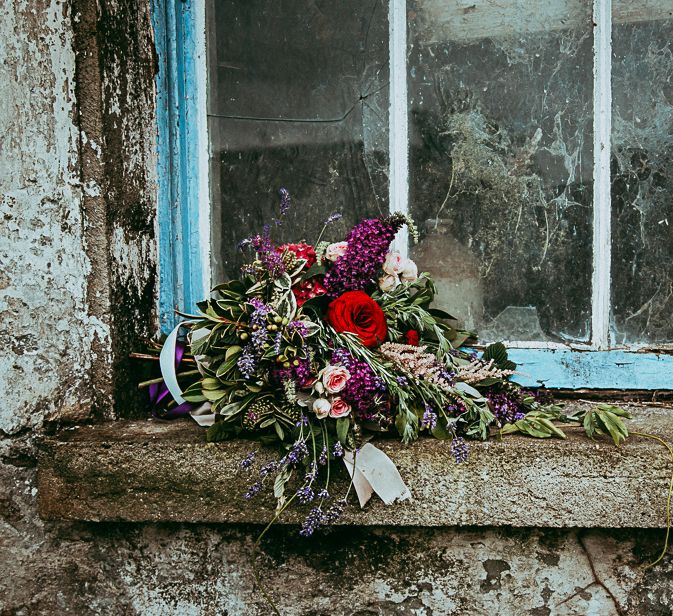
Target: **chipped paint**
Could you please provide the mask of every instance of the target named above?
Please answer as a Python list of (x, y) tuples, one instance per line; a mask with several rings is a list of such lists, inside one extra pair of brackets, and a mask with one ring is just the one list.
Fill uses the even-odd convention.
[(108, 340), (108, 327), (98, 319), (93, 326), (86, 301), (86, 279), (92, 268), (85, 249), (82, 231), (85, 222), (81, 209), (82, 190), (77, 175), (77, 128), (73, 122), (75, 58), (68, 5), (61, 2), (34, 2), (14, 0), (0, 24), (0, 120), (2, 165), (0, 169), (0, 207), (3, 223), (0, 227), (0, 262), (3, 272), (3, 293), (0, 299), (1, 345), (7, 352), (0, 353), (0, 391), (5, 392), (0, 403), (0, 430), (10, 434), (27, 427), (36, 427), (45, 419), (61, 415), (81, 418), (87, 416), (91, 400), (87, 379), (93, 361), (89, 351), (93, 339)]

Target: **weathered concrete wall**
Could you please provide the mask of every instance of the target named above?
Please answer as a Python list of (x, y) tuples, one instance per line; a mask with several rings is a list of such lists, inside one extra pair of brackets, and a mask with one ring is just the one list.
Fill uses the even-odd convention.
[[(39, 426), (46, 418), (87, 416), (93, 403), (89, 376), (94, 359), (89, 351), (95, 340), (103, 350), (109, 343), (109, 325), (89, 312), (86, 283), (93, 266), (86, 253), (84, 227), (87, 221), (81, 206), (84, 192), (94, 187), (83, 187), (78, 179), (79, 161), (77, 153), (78, 131), (74, 121), (74, 87), (75, 57), (69, 5), (55, 1), (10, 0), (0, 21), (0, 207), (3, 219), (0, 228), (0, 346), (0, 430), (8, 434)], [(96, 359), (107, 363), (105, 355)]]
[[(309, 540), (298, 537), (296, 526), (274, 529), (264, 541), (259, 563), (261, 575), (284, 616), (488, 615), (664, 616), (673, 613), (673, 564), (670, 559), (651, 570), (640, 566), (654, 559), (662, 544), (664, 531), (601, 531), (465, 528), (416, 529), (340, 528)], [(162, 524), (61, 524), (35, 519), (34, 469), (16, 467), (11, 473), (18, 486), (3, 507), (0, 541), (3, 569), (0, 579), (0, 614), (24, 615), (61, 614), (124, 616), (260, 616), (270, 614), (254, 584), (250, 556), (259, 527)]]

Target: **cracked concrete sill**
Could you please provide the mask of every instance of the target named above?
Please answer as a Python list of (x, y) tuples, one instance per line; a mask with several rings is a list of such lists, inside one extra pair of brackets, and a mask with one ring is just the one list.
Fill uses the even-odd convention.
[[(501, 442), (473, 443), (469, 462), (457, 466), (450, 457), (447, 443), (425, 438), (407, 447), (394, 440), (375, 441), (394, 461), (412, 492), (413, 501), (387, 507), (375, 497), (362, 512), (356, 505), (348, 508), (340, 523), (353, 525), (420, 526), (476, 525), (480, 526), (645, 528), (665, 526), (665, 505), (672, 464), (667, 452), (659, 443), (635, 437), (617, 450), (610, 441), (589, 441), (578, 428), (568, 428), (568, 439), (539, 441), (514, 435)], [(249, 479), (238, 470), (238, 462), (258, 444), (247, 441), (205, 444), (204, 431), (190, 421), (147, 421), (123, 421), (69, 429), (41, 441), (38, 475), (39, 510), (43, 518), (90, 521), (247, 523), (265, 523), (273, 516), (273, 499), (246, 502), (241, 496)], [(634, 420), (629, 423), (631, 429), (655, 434), (669, 439), (673, 438), (673, 412), (667, 408), (632, 406)], [(302, 515), (288, 512), (282, 521), (296, 524)]]

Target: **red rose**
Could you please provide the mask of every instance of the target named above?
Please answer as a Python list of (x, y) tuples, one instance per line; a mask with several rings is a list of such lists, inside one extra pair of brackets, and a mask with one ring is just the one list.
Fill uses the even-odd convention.
[(350, 332), (356, 334), (365, 347), (371, 348), (384, 341), (387, 334), (387, 327), (385, 315), (379, 305), (366, 293), (362, 291), (350, 291), (343, 294), (329, 304), (327, 314), (327, 320), (337, 332)]
[(408, 330), (405, 334), (406, 344), (413, 346), (419, 346), (419, 334), (416, 330)]
[(317, 259), (314, 247), (305, 243), (288, 243), (278, 247), (277, 251), (281, 253), (288, 251), (294, 253), (298, 259), (302, 259), (306, 261), (305, 269), (308, 269), (316, 263)]

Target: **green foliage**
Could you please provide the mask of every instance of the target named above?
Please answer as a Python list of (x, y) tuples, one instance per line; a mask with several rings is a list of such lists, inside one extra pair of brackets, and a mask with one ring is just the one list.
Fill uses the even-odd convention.
[(528, 412), (524, 418), (511, 424), (506, 424), (500, 429), (500, 434), (504, 435), (518, 432), (525, 435), (537, 438), (547, 438), (554, 437), (564, 439), (566, 438), (565, 433), (552, 422), (560, 417), (555, 413), (542, 410)]
[(508, 354), (505, 346), (501, 341), (488, 346), (485, 350), (482, 357), (483, 361), (488, 361), (493, 360), (496, 367), (502, 370), (516, 370), (516, 364), (508, 359)]
[(611, 437), (615, 445), (618, 446), (628, 437), (629, 433), (623, 421), (623, 418), (629, 419), (631, 416), (627, 410), (617, 406), (605, 404), (597, 404), (589, 409), (584, 416), (583, 421), (583, 425), (588, 437), (593, 438), (597, 435), (607, 434)]

